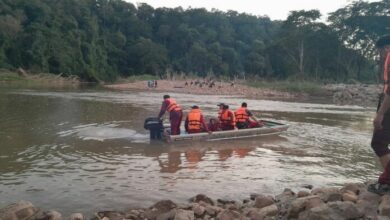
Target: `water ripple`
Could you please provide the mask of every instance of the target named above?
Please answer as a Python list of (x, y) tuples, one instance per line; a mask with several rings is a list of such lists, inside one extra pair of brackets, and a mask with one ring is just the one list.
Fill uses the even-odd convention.
[(71, 130), (61, 131), (57, 133), (60, 137), (65, 137), (75, 135), (79, 138), (83, 140), (94, 140), (103, 141), (111, 139), (127, 139), (132, 141), (145, 142), (149, 141), (149, 136), (144, 134), (140, 134), (135, 131), (131, 129), (121, 128), (117, 128), (118, 124), (100, 124), (102, 125), (94, 124), (90, 124), (86, 125), (82, 125), (74, 126)]

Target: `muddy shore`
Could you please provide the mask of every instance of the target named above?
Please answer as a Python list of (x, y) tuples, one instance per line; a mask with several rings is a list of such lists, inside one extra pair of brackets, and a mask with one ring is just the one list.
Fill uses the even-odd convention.
[(234, 84), (225, 82), (216, 82), (214, 86), (210, 87), (209, 85), (191, 84), (187, 81), (181, 80), (159, 80), (156, 88), (147, 87), (148, 81), (139, 81), (107, 85), (103, 86), (107, 88), (117, 90), (129, 90), (166, 92), (170, 92), (191, 94), (214, 95), (222, 95), (241, 96), (249, 98), (258, 99), (288, 100), (299, 101), (303, 101), (319, 99), (324, 100), (329, 103), (341, 105), (355, 105), (373, 107), (377, 104), (378, 96), (382, 89), (383, 85), (371, 84), (333, 84), (321, 85), (321, 93), (312, 94), (303, 92), (288, 92), (265, 88), (256, 88), (248, 86), (242, 83), (238, 83)]
[[(135, 90), (150, 91), (167, 92), (184, 93), (191, 94), (214, 95), (222, 95), (243, 96), (251, 98), (293, 98), (305, 96), (307, 94), (295, 93), (295, 94), (268, 89), (260, 89), (247, 86), (243, 84), (235, 84), (224, 82), (216, 82), (211, 88), (209, 84), (193, 84), (191, 85), (190, 81), (178, 80), (159, 80), (157, 87), (153, 88), (149, 88), (147, 85), (148, 81), (138, 81), (127, 83), (115, 84), (109, 85), (105, 85), (106, 88), (121, 90)], [(188, 85), (185, 85), (187, 81)]]
[(45, 211), (26, 201), (20, 201), (16, 203), (0, 209), (0, 219), (5, 220), (20, 220), (24, 219), (39, 220), (59, 220), (63, 219), (78, 220), (90, 219), (93, 220), (121, 220), (125, 219), (134, 220), (185, 220), (206, 219), (233, 220), (294, 219), (302, 220), (335, 219), (389, 219), (390, 215), (390, 195), (384, 195), (382, 196), (366, 191), (367, 185), (360, 183), (348, 183), (341, 187), (315, 188), (310, 185), (303, 185), (301, 190), (297, 192), (287, 189), (277, 195), (258, 194), (254, 193), (242, 201), (227, 200), (210, 198), (206, 195), (200, 194), (190, 198), (186, 204), (178, 204), (170, 200), (162, 200), (147, 208), (129, 208), (126, 210), (103, 210), (96, 213), (92, 216), (86, 216), (81, 213), (75, 213), (69, 216), (63, 216), (55, 210)]

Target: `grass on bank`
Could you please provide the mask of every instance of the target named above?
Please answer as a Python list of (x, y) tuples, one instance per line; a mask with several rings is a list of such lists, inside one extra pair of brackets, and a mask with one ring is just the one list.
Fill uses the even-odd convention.
[(321, 94), (323, 91), (322, 85), (318, 83), (314, 82), (304, 81), (248, 81), (246, 84), (249, 86), (257, 88), (263, 88), (275, 90), (285, 92), (295, 92), (302, 93), (317, 94)]
[(8, 71), (2, 71), (4, 70), (0, 71), (0, 83), (1, 81), (6, 82), (12, 82), (19, 81), (23, 81), (27, 80), (25, 78), (20, 76), (16, 73)]
[[(244, 81), (239, 82), (251, 87), (263, 89), (270, 89), (278, 91), (287, 92), (301, 93), (318, 94), (323, 94), (324, 90), (321, 83), (312, 81), (286, 80), (275, 81), (267, 80), (248, 80)], [(133, 75), (126, 78), (119, 79), (117, 82), (131, 82), (142, 81), (155, 80), (159, 78), (154, 75), (145, 74), (141, 75)], [(188, 80), (195, 79), (199, 79), (201, 78), (189, 75), (184, 78)], [(225, 79), (219, 79), (225, 82), (232, 82), (229, 78)], [(176, 76), (173, 78), (184, 80), (183, 76)]]
[(76, 76), (64, 77), (60, 74), (60, 75), (51, 74), (47, 73), (29, 74), (27, 74), (21, 75), (16, 72), (10, 71), (11, 70), (0, 69), (0, 83), (12, 84), (25, 85), (34, 85), (38, 86), (40, 85), (44, 86), (48, 85), (51, 86), (55, 86), (72, 85), (72, 86), (81, 84), (80, 83), (80, 79)]
[(120, 81), (132, 82), (141, 81), (156, 80), (159, 78), (154, 75), (144, 74), (142, 75), (132, 75), (126, 78), (123, 78), (116, 81), (122, 82)]

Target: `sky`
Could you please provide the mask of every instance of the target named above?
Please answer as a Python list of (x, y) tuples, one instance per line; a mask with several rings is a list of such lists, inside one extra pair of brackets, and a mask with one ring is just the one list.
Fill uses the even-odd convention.
[[(285, 20), (287, 17), (290, 11), (297, 10), (304, 10), (319, 9), (323, 16), (322, 19), (326, 18), (328, 13), (332, 12), (349, 4), (352, 0), (125, 0), (134, 4), (141, 3), (147, 3), (155, 8), (160, 7), (165, 7), (172, 8), (182, 6), (185, 10), (189, 7), (196, 8), (205, 8), (209, 10), (213, 8), (223, 11), (234, 10), (242, 13), (243, 12), (258, 16), (262, 16), (266, 15), (273, 20)], [(376, 0), (368, 0), (372, 2)]]

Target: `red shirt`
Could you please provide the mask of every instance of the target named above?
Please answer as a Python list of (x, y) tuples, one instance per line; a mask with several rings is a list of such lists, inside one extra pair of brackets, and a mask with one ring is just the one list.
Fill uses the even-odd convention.
[(385, 58), (384, 69), (384, 90), (383, 92), (388, 95), (390, 95), (390, 51), (387, 55), (386, 60)]
[(161, 109), (159, 114), (158, 117), (159, 118), (161, 118), (167, 110), (168, 106), (171, 104), (170, 99), (165, 99), (162, 103)]

